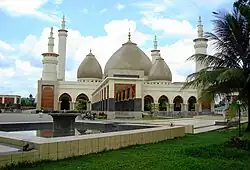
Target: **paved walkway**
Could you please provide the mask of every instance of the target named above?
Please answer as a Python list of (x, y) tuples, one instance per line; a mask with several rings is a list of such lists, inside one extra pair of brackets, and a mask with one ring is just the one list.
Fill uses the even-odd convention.
[(11, 146), (9, 146), (5, 144), (0, 143), (0, 155), (3, 154), (7, 153), (20, 151), (20, 148), (15, 147)]

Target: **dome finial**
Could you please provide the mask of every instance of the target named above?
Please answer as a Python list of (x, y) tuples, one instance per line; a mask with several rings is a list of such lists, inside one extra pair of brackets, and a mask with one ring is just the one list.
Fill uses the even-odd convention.
[(90, 47), (90, 53), (92, 53), (92, 49)]
[(128, 41), (131, 41), (131, 36), (130, 29), (129, 27), (128, 39)]

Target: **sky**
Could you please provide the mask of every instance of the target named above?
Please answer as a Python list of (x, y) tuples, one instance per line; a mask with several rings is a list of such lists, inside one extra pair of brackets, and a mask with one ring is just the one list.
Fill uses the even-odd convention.
[[(158, 42), (158, 47), (161, 51), (161, 55), (169, 66), (172, 72), (174, 82), (179, 81), (185, 81), (186, 76), (195, 71), (195, 63), (185, 61), (190, 56), (194, 54), (193, 39), (197, 37), (197, 31), (196, 27), (199, 15), (202, 17), (205, 32), (211, 32), (213, 27), (211, 21), (213, 18), (212, 12), (221, 9), (230, 11), (234, 0), (130, 0), (106, 0), (108, 1), (94, 0), (90, 1), (84, 0), (0, 0), (0, 89), (0, 94), (15, 94), (25, 97), (31, 94), (36, 95), (37, 81), (41, 78), (42, 68), (42, 53), (47, 52), (48, 37), (50, 31), (50, 27), (54, 26), (55, 48), (55, 52), (57, 52), (58, 46), (58, 35), (57, 31), (60, 26), (62, 16), (65, 15), (66, 19), (66, 28), (68, 31), (66, 65), (66, 80), (75, 82), (77, 69), (81, 62), (89, 52), (90, 47), (104, 70), (106, 62), (109, 58), (123, 43), (127, 41), (129, 28), (131, 31), (131, 40), (134, 42), (150, 57), (150, 51), (153, 47), (153, 39), (156, 34)], [(207, 52), (212, 53), (213, 49), (210, 46)]]

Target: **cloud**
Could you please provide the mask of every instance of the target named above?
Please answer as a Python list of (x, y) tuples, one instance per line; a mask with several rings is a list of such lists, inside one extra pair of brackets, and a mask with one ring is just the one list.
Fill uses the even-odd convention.
[(0, 41), (0, 49), (2, 49), (8, 51), (14, 51), (14, 48), (9, 44), (1, 40)]
[(142, 23), (148, 26), (154, 30), (159, 31), (163, 31), (166, 35), (177, 36), (186, 37), (184, 36), (190, 37), (194, 37), (196, 34), (196, 30), (187, 20), (183, 20), (181, 21), (168, 18), (143, 18), (142, 21)]
[(6, 12), (13, 16), (18, 16), (25, 15), (34, 16), (34, 17), (49, 21), (54, 22), (58, 22), (59, 20), (59, 18), (53, 13), (55, 12), (47, 13), (43, 12), (40, 8), (48, 2), (48, 0), (1, 0), (0, 3), (0, 9), (1, 9)]
[(89, 12), (88, 9), (84, 8), (85, 9), (81, 10), (81, 12), (87, 14)]
[(121, 10), (125, 8), (125, 6), (124, 5), (119, 3), (120, 4), (117, 4), (116, 8), (119, 10)]
[(102, 14), (108, 11), (108, 9), (104, 8), (101, 10), (100, 9), (100, 14)]
[[(127, 41), (128, 37), (128, 31), (130, 28), (132, 37), (131, 38), (133, 42), (137, 43), (138, 46), (143, 49), (150, 58), (150, 48), (143, 48), (147, 44), (152, 42), (153, 47), (153, 36), (139, 31), (136, 22), (132, 20), (125, 19), (123, 20), (114, 20), (104, 25), (105, 35), (96, 37), (90, 36), (84, 36), (77, 30), (69, 29), (67, 43), (66, 80), (76, 80), (76, 72), (81, 62), (89, 52), (90, 47), (93, 53), (101, 65), (103, 70), (108, 59), (116, 50), (120, 48), (123, 43)], [(40, 53), (47, 52), (48, 37), (51, 28), (45, 27), (39, 36), (32, 35), (28, 35), (19, 46), (17, 54), (18, 58), (14, 61), (12, 66), (8, 68), (4, 68), (0, 69), (0, 81), (6, 81), (10, 82), (11, 86), (0, 85), (12, 89), (19, 94), (26, 96), (30, 94), (30, 93), (35, 94), (37, 80), (40, 79), (42, 71), (42, 57)], [(171, 69), (173, 76), (173, 81), (184, 81), (187, 74), (191, 73), (194, 68), (194, 63), (185, 61), (189, 56), (193, 54), (193, 44), (192, 39), (188, 38), (187, 39), (183, 39), (172, 44), (161, 44), (161, 40), (159, 38), (159, 49), (161, 50), (161, 54)], [(58, 39), (57, 32), (58, 28), (54, 26), (55, 48), (56, 52), (58, 48)], [(37, 65), (33, 64), (38, 61)], [(9, 90), (5, 89), (6, 93)], [(24, 86), (26, 90), (23, 90)]]
[(55, 4), (59, 5), (63, 3), (64, 0), (55, 0)]

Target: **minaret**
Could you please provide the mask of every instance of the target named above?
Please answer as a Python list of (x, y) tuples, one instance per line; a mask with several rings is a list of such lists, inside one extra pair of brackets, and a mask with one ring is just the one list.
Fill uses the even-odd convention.
[(57, 75), (58, 80), (63, 81), (65, 81), (65, 70), (66, 54), (66, 45), (68, 32), (65, 28), (65, 17), (64, 15), (62, 21), (61, 25), (61, 29), (58, 30), (58, 35), (59, 39), (58, 46), (58, 54), (59, 54), (57, 70), (58, 76)]
[(54, 42), (53, 31), (53, 27), (51, 27), (50, 35), (48, 43), (48, 52), (42, 54), (43, 58), (42, 63), (43, 63), (42, 80), (58, 81), (57, 80), (57, 68), (58, 58), (57, 60), (58, 54), (54, 53)]
[(157, 39), (156, 35), (155, 34), (154, 41), (154, 48), (155, 49), (151, 50), (152, 64), (154, 64), (155, 60), (159, 57), (160, 57), (160, 49), (159, 51), (157, 46), (158, 46), (157, 42), (158, 44)]
[[(199, 18), (197, 27), (198, 31), (197, 31), (198, 33), (198, 37), (192, 41), (194, 42), (195, 54), (207, 54), (207, 50), (208, 44), (207, 45), (208, 39), (205, 38), (204, 35), (203, 27), (201, 17), (200, 15)], [(196, 61), (196, 72), (197, 72), (206, 67), (205, 64), (201, 64), (201, 63)]]

